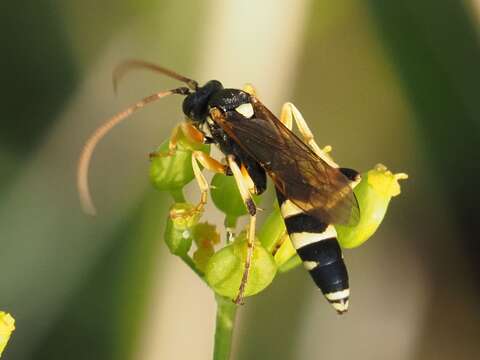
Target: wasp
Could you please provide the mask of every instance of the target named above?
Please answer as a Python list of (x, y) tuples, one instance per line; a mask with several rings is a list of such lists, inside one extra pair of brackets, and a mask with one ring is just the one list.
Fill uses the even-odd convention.
[[(116, 115), (95, 131), (86, 144), (81, 155), (78, 167), (78, 186), (85, 211), (89, 213), (95, 212), (88, 188), (88, 169), (90, 158), (97, 143), (110, 129), (133, 113), (149, 103), (174, 94), (185, 96), (182, 107), (186, 120), (176, 127), (169, 144), (169, 155), (174, 153), (180, 130), (193, 140), (216, 145), (226, 157), (220, 162), (204, 152), (196, 151), (192, 152), (192, 167), (201, 192), (201, 199), (195, 210), (202, 211), (207, 201), (209, 186), (200, 168), (234, 177), (249, 215), (249, 225), (247, 235), (247, 252), (242, 279), (235, 302), (242, 303), (252, 261), (255, 239), (255, 230), (257, 209), (251, 194), (261, 194), (267, 189), (267, 174), (274, 184), (280, 209), (290, 238), (305, 267), (326, 298), (340, 314), (347, 311), (350, 291), (347, 270), (337, 238), (334, 224), (355, 224), (359, 218), (359, 206), (352, 190), (359, 181), (359, 173), (352, 169), (339, 167), (328, 154), (328, 149), (321, 149), (315, 141), (312, 133), (303, 117), (293, 104), (285, 103), (279, 119), (258, 99), (253, 88), (249, 86), (242, 90), (224, 87), (220, 81), (212, 80), (201, 86), (196, 81), (154, 64), (137, 60), (130, 60), (119, 66), (114, 73), (114, 84), (128, 71), (134, 68), (142, 68), (154, 71), (183, 82), (187, 85), (148, 96)], [(294, 120), (301, 136), (298, 137), (292, 130)]]

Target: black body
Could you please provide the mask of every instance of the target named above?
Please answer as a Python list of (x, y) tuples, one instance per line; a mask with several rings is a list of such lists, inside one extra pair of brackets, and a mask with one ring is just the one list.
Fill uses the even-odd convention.
[[(336, 237), (328, 237), (301, 247), (296, 247), (297, 253), (303, 262), (314, 262), (320, 264), (313, 269), (308, 270), (312, 278), (316, 284), (324, 294), (333, 293), (349, 288), (348, 272)], [(305, 233), (322, 235), (330, 224), (322, 223), (312, 216), (304, 213), (294, 215), (284, 218), (286, 228), (288, 233), (291, 238), (297, 234)], [(277, 188), (277, 197), (280, 207), (287, 200)]]
[(241, 146), (234, 141), (219, 125), (213, 122), (206, 122), (209, 115), (209, 110), (213, 108), (217, 108), (232, 116), (236, 116), (235, 108), (243, 104), (250, 103), (251, 98), (249, 94), (243, 91), (236, 89), (225, 89), (218, 80), (213, 80), (208, 82), (196, 91), (185, 98), (183, 104), (183, 111), (185, 115), (197, 123), (197, 128), (202, 131), (202, 126), (208, 126), (211, 135), (214, 142), (225, 155), (234, 155), (236, 162), (240, 167), (242, 163), (246, 168), (255, 185), (257, 195), (266, 191), (267, 179), (265, 171), (259, 163), (250, 155), (243, 150)]
[[(307, 145), (282, 124), (273, 114), (251, 95), (238, 89), (224, 89), (219, 81), (211, 81), (186, 97), (183, 104), (183, 112), (195, 122), (199, 131), (207, 126), (213, 140), (225, 155), (233, 155), (239, 166), (243, 164), (256, 186), (257, 194), (266, 190), (266, 174), (269, 174), (276, 186), (277, 196), (280, 206), (287, 201), (292, 201), (297, 209), (292, 214), (287, 211), (282, 211), (286, 227), (298, 254), (306, 266), (315, 282), (339, 313), (343, 313), (348, 306), (348, 275), (335, 231), (327, 230), (331, 223), (346, 223), (359, 209), (349, 184), (356, 179), (358, 173), (353, 170), (333, 168), (320, 159)], [(253, 117), (247, 118), (235, 110), (243, 104), (251, 104), (254, 111)], [(219, 109), (222, 119), (211, 119), (212, 109)], [(344, 196), (350, 202), (337, 207), (335, 200), (340, 203)], [(295, 244), (294, 237), (306, 239)], [(333, 200), (333, 205), (328, 205)]]

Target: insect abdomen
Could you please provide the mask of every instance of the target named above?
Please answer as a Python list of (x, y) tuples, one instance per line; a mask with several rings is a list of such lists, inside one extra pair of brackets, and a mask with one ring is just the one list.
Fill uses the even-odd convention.
[(320, 222), (318, 219), (307, 214), (286, 198), (277, 189), (277, 196), (286, 227), (292, 243), (306, 268), (319, 288), (338, 313), (343, 313), (347, 311), (348, 307), (349, 292), (348, 275), (341, 250), (337, 240), (337, 235), (334, 226)]

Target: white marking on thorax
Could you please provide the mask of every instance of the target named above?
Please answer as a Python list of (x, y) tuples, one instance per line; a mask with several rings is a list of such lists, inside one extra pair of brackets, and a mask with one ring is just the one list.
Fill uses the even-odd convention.
[(315, 268), (319, 265), (319, 263), (315, 261), (304, 261), (303, 264), (305, 268), (309, 271), (314, 269)]
[(254, 114), (253, 106), (249, 103), (244, 103), (236, 108), (235, 110), (239, 113), (247, 118), (251, 118)]
[(206, 119), (207, 120), (206, 123), (203, 123), (202, 130), (206, 136), (212, 137), (212, 134), (210, 129), (210, 125), (214, 124), (213, 123), (213, 121), (208, 115)]

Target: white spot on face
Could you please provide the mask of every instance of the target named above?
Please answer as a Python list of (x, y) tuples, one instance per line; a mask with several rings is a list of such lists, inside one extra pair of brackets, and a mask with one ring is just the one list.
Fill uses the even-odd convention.
[(185, 230), (182, 234), (182, 238), (184, 239), (188, 239), (190, 236), (190, 232), (187, 230)]
[(343, 290), (325, 294), (325, 296), (328, 300), (332, 301), (336, 301), (342, 299), (348, 298), (350, 294), (350, 290), (349, 289), (345, 289)]
[(239, 113), (247, 118), (251, 118), (254, 114), (253, 106), (249, 103), (245, 103), (237, 107), (235, 110)]

